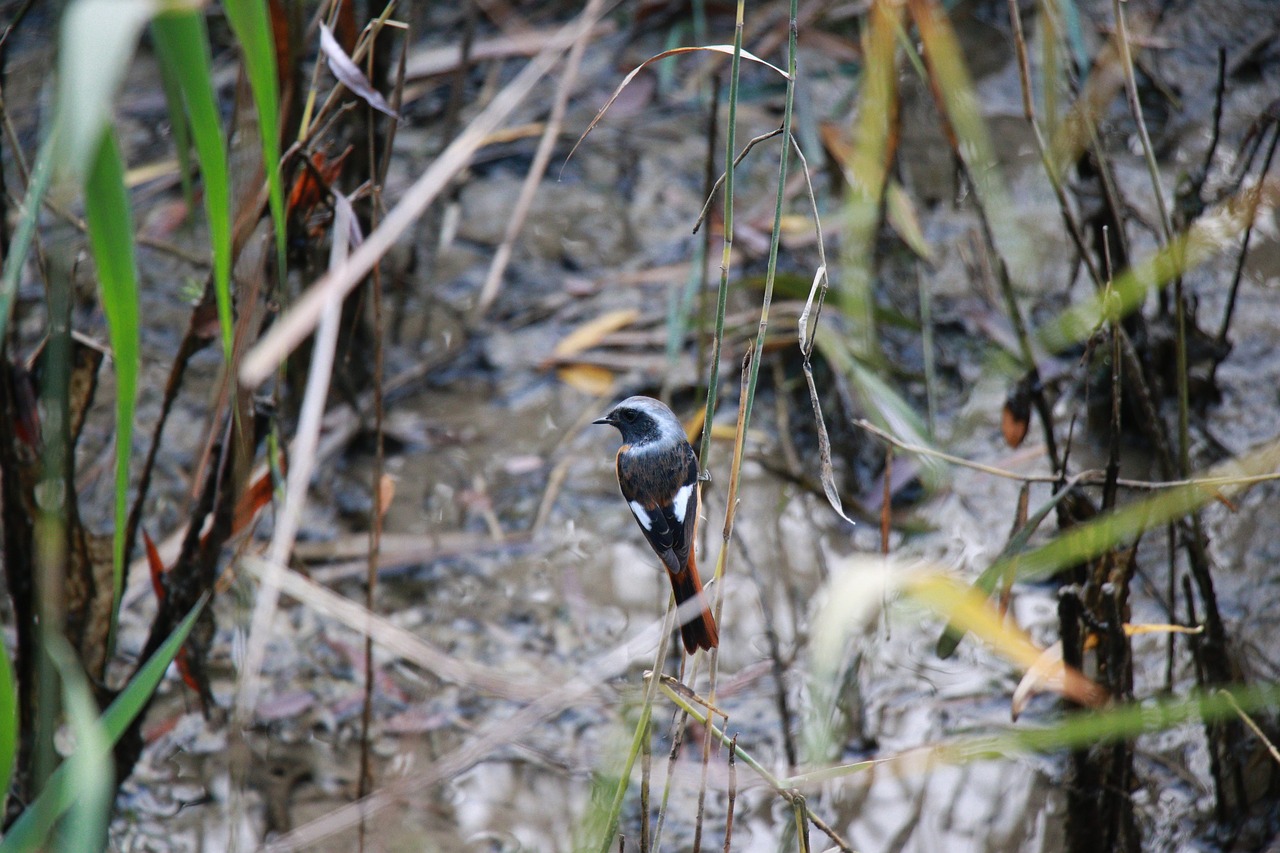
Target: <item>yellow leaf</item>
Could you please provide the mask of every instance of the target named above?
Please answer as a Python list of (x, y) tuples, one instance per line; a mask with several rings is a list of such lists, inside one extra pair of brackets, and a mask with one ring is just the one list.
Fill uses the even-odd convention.
[[(1029, 674), (1036, 673), (1035, 681), (1059, 692), (1083, 706), (1096, 707), (1106, 702), (1108, 697), (1105, 690), (1076, 670), (1067, 667), (1059, 662), (1056, 668), (1052, 662), (1053, 652), (1040, 650), (1022, 629), (1007, 622), (987, 599), (971, 586), (940, 574), (922, 573), (908, 579), (905, 585), (906, 592), (986, 642), (993, 650)], [(1046, 682), (1045, 677), (1054, 677), (1059, 683)]]
[(900, 183), (895, 181), (888, 184), (886, 204), (887, 219), (895, 232), (919, 257), (931, 264), (934, 260), (933, 253), (921, 229), (913, 202)]
[(626, 309), (606, 313), (579, 326), (571, 332), (556, 345), (552, 355), (560, 360), (589, 349), (598, 344), (609, 334), (633, 323), (639, 317), (640, 311), (633, 309)]
[(1204, 629), (1202, 625), (1191, 627), (1174, 624), (1130, 624), (1126, 623), (1123, 630), (1127, 636), (1133, 636), (1150, 633), (1167, 633), (1202, 634)]
[(576, 364), (560, 368), (557, 372), (559, 379), (567, 385), (585, 393), (593, 395), (602, 395), (608, 393), (614, 384), (614, 375), (610, 370), (596, 365), (582, 364)]

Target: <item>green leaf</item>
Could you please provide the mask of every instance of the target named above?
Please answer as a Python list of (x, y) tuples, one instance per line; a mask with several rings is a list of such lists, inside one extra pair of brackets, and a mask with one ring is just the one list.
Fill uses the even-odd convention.
[(275, 226), (278, 268), (278, 274), (283, 276), (285, 268), (284, 196), (280, 172), (280, 134), (279, 98), (275, 52), (265, 0), (224, 0), (224, 10), (230, 25), (240, 43), (248, 78), (258, 113), (264, 163), (268, 182), (270, 207)]
[(182, 87), (175, 70), (166, 62), (160, 61), (158, 65), (170, 121), (172, 137), (179, 168), (179, 175), (183, 200), (189, 210), (193, 210), (196, 204), (195, 192), (192, 179), (193, 169), (192, 146), (189, 122), (186, 117), (185, 104)]
[[(106, 752), (110, 750), (150, 701), (165, 671), (181, 647), (207, 601), (207, 596), (202, 598), (160, 648), (135, 675), (99, 719), (102, 738), (92, 743), (92, 748)], [(42, 849), (53, 825), (75, 802), (80, 792), (74, 757), (59, 766), (37, 798), (13, 825), (0, 844), (0, 853), (14, 853)]]
[[(1042, 579), (1130, 542), (1146, 530), (1160, 527), (1242, 487), (1252, 478), (1266, 474), (1280, 467), (1280, 441), (1274, 441), (1254, 452), (1225, 462), (1202, 474), (1196, 482), (1166, 489), (1151, 496), (1067, 529), (1045, 544), (1026, 552), (1022, 551), (1031, 535), (1047, 515), (1067, 494), (1074, 484), (1069, 484), (1054, 494), (1028, 521), (973, 584), (982, 594), (989, 594), (1000, 577), (1007, 575), (1023, 581)], [(953, 652), (963, 634), (949, 624), (937, 647), (938, 655), (945, 658)]]
[(4, 794), (8, 791), (19, 737), (16, 686), (7, 650), (0, 639), (0, 809), (4, 804)]
[(85, 211), (90, 241), (97, 269), (117, 380), (116, 415), (115, 527), (113, 544), (114, 604), (111, 624), (113, 635), (123, 584), (125, 563), (124, 536), (126, 529), (129, 467), (139, 360), (139, 303), (131, 209), (124, 182), (124, 169), (113, 133), (107, 132), (102, 137), (85, 184)]
[[(204, 196), (214, 260), (214, 282), (225, 358), (230, 362), (232, 346), (233, 324), (230, 289), (232, 253), (230, 194), (226, 147), (223, 137), (212, 78), (208, 37), (202, 12), (184, 11), (158, 15), (152, 22), (152, 35), (160, 61), (177, 80), (185, 102), (204, 181)], [(183, 116), (179, 114), (172, 117), (175, 127), (183, 123)]]
[(59, 56), (57, 102), (55, 116), (59, 152), (56, 161), (60, 168), (78, 179), (86, 173), (97, 155), (101, 135), (110, 118), (112, 103), (134, 53), (142, 28), (156, 11), (157, 3), (152, 0), (78, 0), (69, 6), (63, 18)]
[(75, 798), (69, 810), (69, 816), (58, 839), (57, 849), (70, 852), (96, 853), (104, 848), (114, 789), (114, 771), (110, 750), (89, 683), (74, 652), (64, 638), (48, 631), (42, 643), (59, 674), (62, 683), (64, 708), (76, 741), (76, 750), (67, 761), (68, 773), (75, 780)]
[[(934, 447), (926, 425), (909, 403), (881, 378), (873, 367), (867, 365), (853, 349), (858, 345), (856, 341), (843, 337), (824, 324), (819, 324), (814, 342), (822, 355), (850, 383), (871, 422), (908, 444), (926, 447)], [(922, 481), (927, 489), (934, 490), (945, 481), (948, 467), (935, 456), (915, 453)]]
[(0, 349), (3, 345), (18, 286), (39, 218), (41, 204), (50, 184), (54, 159), (55, 145), (52, 137), (41, 146), (28, 186), (16, 227), (5, 257), (2, 277), (0, 281)]
[(898, 100), (894, 31), (898, 12), (892, 4), (872, 4), (863, 38), (863, 49), (866, 59), (860, 85), (859, 106), (853, 126), (854, 143), (850, 156), (843, 165), (847, 191), (842, 212), (840, 266), (843, 271), (835, 293), (848, 326), (849, 346), (857, 358), (871, 362), (881, 358), (874, 312), (874, 277), (873, 262), (883, 196), (888, 178), (890, 144)]

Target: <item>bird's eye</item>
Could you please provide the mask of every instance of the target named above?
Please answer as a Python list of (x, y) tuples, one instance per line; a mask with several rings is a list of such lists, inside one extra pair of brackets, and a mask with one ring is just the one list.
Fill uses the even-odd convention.
[(636, 421), (638, 415), (636, 411), (631, 409), (625, 409), (620, 412), (620, 416), (622, 420), (628, 423), (632, 423)]

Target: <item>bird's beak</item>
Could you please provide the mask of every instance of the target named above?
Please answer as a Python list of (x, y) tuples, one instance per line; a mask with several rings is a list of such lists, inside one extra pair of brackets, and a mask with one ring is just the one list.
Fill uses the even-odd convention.
[(615, 425), (616, 422), (611, 413), (593, 421), (592, 422), (593, 425)]

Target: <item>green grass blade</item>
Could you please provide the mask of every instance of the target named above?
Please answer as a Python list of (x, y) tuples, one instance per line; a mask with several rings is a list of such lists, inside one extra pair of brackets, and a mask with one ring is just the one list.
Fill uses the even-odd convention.
[(102, 131), (108, 122), (114, 98), (134, 53), (142, 28), (155, 11), (156, 3), (151, 0), (78, 0), (68, 7), (63, 19), (59, 52), (57, 104), (55, 114), (59, 152), (56, 161), (61, 169), (78, 178), (86, 173), (97, 156)]
[[(999, 579), (1007, 574), (1024, 581), (1042, 579), (1132, 541), (1143, 531), (1161, 526), (1198, 510), (1234, 487), (1226, 481), (1215, 486), (1191, 484), (1174, 487), (1069, 529), (1043, 545), (1024, 553), (1023, 548), (1043, 519), (1074, 486), (1071, 482), (1052, 496), (1030, 519), (973, 584), (982, 594), (990, 594)], [(1254, 453), (1227, 462), (1206, 473), (1206, 478), (1232, 478), (1244, 481), (1280, 468), (1280, 442), (1274, 442)], [(944, 658), (952, 654), (964, 635), (963, 629), (949, 624), (937, 644), (937, 655)]]
[[(1016, 561), (1033, 534), (1048, 515), (1076, 486), (1074, 480), (1058, 490), (1028, 518), (1002, 550), (995, 561), (974, 581), (973, 587), (985, 596), (992, 592), (1000, 578), (1012, 567), (1016, 567)], [(947, 626), (935, 649), (935, 654), (940, 658), (945, 659), (951, 656), (965, 635), (965, 630), (952, 623)]]
[[(834, 369), (844, 376), (857, 395), (871, 421), (881, 428), (909, 444), (933, 448), (934, 443), (929, 435), (927, 426), (907, 401), (902, 397), (853, 351), (856, 342), (832, 331), (829, 326), (819, 325), (815, 338), (816, 347)], [(947, 466), (936, 457), (917, 453), (913, 458), (918, 462), (920, 475), (925, 487), (931, 490), (938, 488), (947, 478)]]
[(97, 268), (117, 379), (116, 412), (115, 526), (113, 544), (114, 603), (111, 623), (113, 638), (123, 584), (125, 563), (124, 544), (128, 506), (128, 483), (137, 379), (139, 368), (139, 298), (131, 210), (124, 182), (124, 168), (113, 133), (103, 134), (85, 185), (85, 213), (92, 250)]
[(5, 257), (3, 271), (0, 281), (0, 349), (4, 345), (7, 329), (22, 272), (35, 232), (43, 199), (50, 186), (55, 147), (53, 140), (46, 140), (40, 150), (30, 179), (17, 224)]
[(963, 158), (977, 198), (990, 223), (993, 241), (1010, 267), (1014, 282), (1025, 280), (1024, 270), (1035, 267), (1035, 248), (1018, 219), (1015, 206), (1011, 201), (987, 126), (979, 110), (979, 101), (957, 37), (941, 5), (934, 1), (913, 5), (914, 20), (922, 43), (930, 74), (929, 83), (936, 87), (937, 96), (956, 137), (957, 151)]
[(175, 72), (167, 62), (161, 61), (158, 66), (160, 71), (160, 78), (166, 101), (167, 110), (171, 118), (170, 123), (174, 146), (179, 168), (179, 176), (183, 200), (189, 210), (193, 210), (196, 202), (192, 177), (191, 136), (189, 122), (186, 117), (182, 86)]
[(275, 226), (278, 269), (278, 275), (283, 276), (285, 268), (285, 239), (284, 198), (280, 168), (280, 142), (279, 95), (275, 54), (265, 0), (225, 0), (224, 8), (228, 21), (240, 43), (248, 78), (258, 113), (265, 169), (267, 175), (270, 207)]
[(0, 809), (4, 804), (4, 795), (9, 789), (19, 735), (16, 685), (7, 650), (0, 638)]
[(1173, 237), (1169, 244), (1134, 262), (1130, 268), (1116, 276), (1107, 291), (1093, 294), (1074, 305), (1042, 328), (1040, 338), (1042, 345), (1055, 353), (1087, 338), (1107, 319), (1124, 317), (1141, 306), (1149, 292), (1164, 286), (1230, 248), (1249, 226), (1258, 210), (1274, 205), (1280, 197), (1274, 186), (1260, 184), (1243, 190), (1200, 217), (1183, 233)]
[(840, 287), (835, 291), (847, 323), (852, 348), (857, 357), (876, 364), (880, 359), (874, 307), (874, 255), (883, 195), (888, 175), (891, 139), (898, 106), (895, 28), (899, 25), (894, 17), (900, 13), (889, 4), (873, 3), (862, 42), (866, 60), (862, 72), (858, 111), (853, 130), (854, 142), (850, 156), (844, 164), (844, 174), (848, 189), (843, 209)]
[(110, 750), (89, 683), (74, 652), (63, 637), (47, 631), (43, 643), (59, 675), (62, 685), (64, 709), (76, 742), (76, 751), (67, 759), (68, 775), (75, 779), (75, 796), (57, 841), (56, 849), (70, 853), (96, 853), (104, 848), (114, 788), (114, 770)]
[[(105, 751), (111, 749), (150, 700), (165, 671), (188, 636), (208, 598), (202, 598), (160, 648), (137, 672), (126, 687), (99, 718), (102, 738), (97, 747)], [(36, 799), (13, 825), (0, 844), (0, 853), (15, 853), (41, 849), (56, 820), (72, 806), (79, 793), (74, 759), (61, 765), (51, 776), (48, 783)]]
[[(1134, 539), (1143, 531), (1158, 527), (1189, 514), (1219, 497), (1219, 489), (1196, 484), (1168, 488), (1154, 496), (1070, 528), (1051, 541), (1017, 558), (1009, 557), (1002, 560), (1000, 568), (991, 570), (998, 575), (1007, 567), (1010, 560), (1017, 559), (1015, 575), (1019, 580), (1045, 578), (1063, 569), (1100, 555)], [(1249, 478), (1270, 473), (1280, 467), (1280, 442), (1274, 442), (1257, 452), (1223, 464), (1209, 473), (1209, 477)]]
[[(226, 149), (213, 87), (208, 37), (202, 12), (191, 10), (160, 15), (152, 21), (153, 40), (161, 63), (177, 80), (185, 103), (204, 183), (204, 198), (214, 259), (214, 282), (225, 359), (231, 359), (233, 327), (230, 285), (232, 252), (230, 192)], [(182, 114), (172, 115), (175, 127), (183, 124)]]

